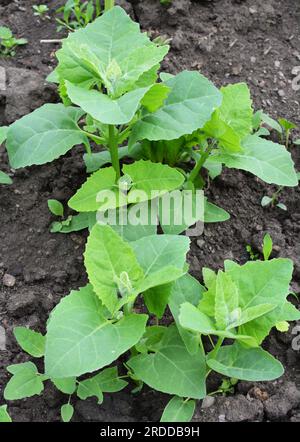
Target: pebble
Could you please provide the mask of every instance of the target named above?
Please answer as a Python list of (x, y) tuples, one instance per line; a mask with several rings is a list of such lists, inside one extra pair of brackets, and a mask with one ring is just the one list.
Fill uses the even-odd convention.
[(201, 408), (205, 409), (211, 407), (215, 402), (215, 398), (211, 396), (206, 396), (203, 400), (201, 406)]
[(284, 97), (285, 96), (285, 92), (281, 89), (279, 91), (278, 89), (278, 94), (280, 97)]
[(4, 286), (9, 287), (14, 287), (14, 286), (16, 282), (16, 278), (14, 276), (7, 273), (5, 274), (4, 274), (3, 278), (3, 282)]

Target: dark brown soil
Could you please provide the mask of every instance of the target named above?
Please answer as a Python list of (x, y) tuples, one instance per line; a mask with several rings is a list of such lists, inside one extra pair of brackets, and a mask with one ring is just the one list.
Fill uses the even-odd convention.
[[(174, 0), (169, 8), (161, 6), (158, 0), (121, 2), (141, 24), (143, 29), (172, 37), (172, 49), (163, 68), (175, 73), (183, 69), (198, 69), (218, 85), (245, 80), (250, 86), (256, 108), (263, 108), (273, 116), (282, 116), (300, 124), (299, 109), (300, 93), (292, 90), (293, 68), (300, 65), (300, 4), (298, 0), (228, 0), (204, 1)], [(17, 325), (27, 325), (44, 332), (45, 321), (50, 311), (63, 295), (87, 282), (82, 260), (86, 234), (82, 233), (68, 235), (50, 234), (49, 227), (52, 220), (47, 207), (47, 198), (55, 198), (65, 203), (85, 178), (82, 151), (78, 149), (49, 165), (16, 171), (10, 171), (3, 147), (0, 154), (1, 169), (11, 172), (14, 182), (13, 186), (2, 186), (0, 196), (0, 320), (7, 333), (6, 350), (0, 349), (0, 404), (4, 402), (3, 391), (8, 378), (5, 366), (26, 360), (27, 356), (21, 353), (12, 335), (12, 328)], [(273, 189), (249, 174), (226, 169), (221, 176), (211, 183), (207, 192), (210, 200), (231, 212), (230, 222), (206, 226), (203, 236), (194, 240), (189, 257), (192, 273), (199, 278), (204, 265), (216, 269), (222, 267), (224, 259), (230, 258), (242, 263), (248, 259), (245, 247), (248, 243), (259, 250), (264, 232), (272, 234), (276, 256), (289, 256), (295, 263), (293, 290), (300, 293), (300, 188), (286, 189), (281, 196), (288, 208), (287, 213), (276, 209), (264, 209), (259, 205), (263, 195), (272, 193)], [(32, 15), (32, 6), (36, 0), (6, 2), (2, 0), (0, 4), (0, 24), (8, 24), (17, 35), (28, 38), (30, 44), (19, 49), (15, 58), (0, 60), (0, 66), (7, 67), (9, 92), (0, 94), (0, 111), (1, 123), (7, 123), (47, 101), (56, 99), (55, 92), (41, 81), (50, 71), (55, 63), (54, 52), (58, 46), (40, 43), (41, 39), (59, 38), (53, 18), (53, 11), (60, 1), (44, 1), (51, 9), (51, 20), (40, 21)], [(195, 417), (196, 421), (244, 421), (267, 420), (300, 421), (300, 353), (291, 349), (293, 334), (274, 332), (266, 343), (266, 348), (283, 362), (287, 373), (278, 381), (254, 385), (244, 382), (239, 383), (234, 396), (218, 397), (210, 407), (204, 408), (199, 404)], [(74, 399), (76, 421), (158, 421), (168, 397), (145, 388), (139, 395), (130, 395), (130, 389), (106, 398), (101, 408), (92, 399), (84, 402)], [(59, 421), (59, 411), (64, 396), (47, 385), (43, 396), (7, 404), (13, 419), (19, 421)], [(8, 273), (16, 278), (16, 284), (10, 288), (2, 284), (2, 277)], [(28, 86), (28, 70), (36, 75), (37, 89)], [(292, 153), (299, 170), (300, 162), (299, 149), (292, 147)], [(20, 87), (15, 87), (17, 78)], [(20, 102), (21, 109), (14, 104)]]

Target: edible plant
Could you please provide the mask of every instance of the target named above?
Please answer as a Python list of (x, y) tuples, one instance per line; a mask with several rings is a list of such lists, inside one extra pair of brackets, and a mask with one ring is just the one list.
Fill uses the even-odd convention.
[(44, 4), (39, 4), (41, 5), (33, 5), (32, 7), (34, 11), (33, 15), (43, 19), (45, 18), (49, 18), (50, 17), (46, 15), (49, 10), (48, 6)]
[(27, 40), (24, 38), (19, 38), (19, 39), (14, 37), (12, 32), (9, 28), (4, 26), (0, 26), (0, 56), (14, 56), (16, 52), (15, 53), (15, 49), (19, 46), (27, 44)]
[(282, 210), (287, 211), (287, 206), (283, 203), (279, 201), (279, 199), (280, 195), (284, 188), (283, 186), (279, 186), (277, 190), (273, 193), (271, 197), (267, 196), (263, 196), (262, 200), (261, 201), (261, 206), (264, 207), (276, 207), (281, 209)]
[[(44, 358), (45, 372), (40, 374), (32, 361), (7, 367), (12, 376), (4, 391), (5, 400), (16, 400), (42, 393), (45, 382), (51, 382), (66, 395), (66, 401), (61, 411), (63, 420), (70, 420), (73, 411), (72, 402), (74, 394), (82, 400), (95, 395), (100, 405), (103, 400), (103, 394), (116, 392), (122, 389), (132, 380), (141, 389), (144, 383), (154, 389), (173, 396), (164, 412), (162, 420), (191, 420), (196, 400), (203, 399), (209, 392), (206, 385), (207, 378), (214, 371), (225, 377), (218, 392), (225, 392), (224, 385), (233, 388), (233, 380), (264, 381), (276, 379), (284, 373), (281, 363), (260, 346), (273, 327), (286, 331), (287, 321), (300, 319), (300, 312), (286, 299), (293, 270), (292, 261), (283, 258), (249, 262), (241, 266), (232, 261), (225, 261), (224, 268), (216, 273), (208, 268), (203, 269), (204, 286), (188, 274), (185, 259), (189, 246), (189, 238), (182, 236), (147, 233), (138, 239), (124, 239), (110, 226), (96, 224), (92, 229), (86, 246), (85, 263), (90, 283), (62, 299), (52, 312), (47, 323), (47, 331), (45, 336), (24, 327), (17, 327), (14, 331), (15, 337), (24, 351), (37, 358)], [(132, 350), (120, 371), (114, 366), (106, 368), (128, 350)], [(159, 323), (168, 305), (175, 321), (167, 326)], [(134, 307), (139, 297), (143, 298), (146, 308), (144, 313)], [(157, 317), (156, 325), (149, 325), (149, 314)]]
[[(74, 31), (85, 26), (101, 15), (102, 11), (100, 0), (89, 0), (85, 1), (79, 0), (68, 0), (65, 4), (56, 10), (56, 13), (61, 15), (63, 18), (56, 18), (56, 20), (59, 25), (57, 29), (58, 32), (65, 28), (70, 31)], [(110, 3), (106, 1), (107, 4)]]

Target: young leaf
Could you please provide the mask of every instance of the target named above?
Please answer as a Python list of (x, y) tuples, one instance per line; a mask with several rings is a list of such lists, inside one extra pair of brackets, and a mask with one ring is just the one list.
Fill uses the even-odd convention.
[(57, 200), (53, 199), (49, 199), (48, 202), (48, 207), (51, 213), (57, 216), (58, 216), (62, 217), (64, 214), (64, 208), (61, 202)]
[(250, 135), (243, 140), (242, 145), (244, 152), (242, 153), (229, 154), (229, 153), (212, 156), (211, 160), (216, 161), (220, 161), (230, 168), (235, 168), (249, 171), (260, 178), (268, 184), (275, 184), (285, 186), (296, 186), (298, 182), (292, 159), (290, 154), (285, 148), (285, 147), (267, 140), (260, 138), (255, 135)]
[(1, 171), (0, 172), (0, 184), (12, 184), (12, 179), (5, 173)]
[(0, 423), (5, 423), (3, 422), (9, 423), (7, 422), (12, 422), (12, 420), (7, 411), (7, 405), (3, 405), (1, 406), (0, 407)]
[(125, 124), (131, 121), (135, 114), (139, 106), (142, 99), (150, 88), (150, 87), (137, 89), (129, 92), (117, 99), (113, 99), (106, 95), (96, 90), (87, 90), (83, 88), (66, 81), (67, 93), (73, 103), (81, 107), (83, 110), (94, 118), (102, 123), (116, 125)]
[(206, 372), (204, 355), (200, 349), (193, 355), (187, 352), (175, 326), (169, 328), (163, 337), (162, 342), (160, 346), (155, 353), (143, 354), (133, 357), (128, 361), (128, 365), (134, 372), (136, 376), (152, 388), (165, 393), (177, 395), (181, 397), (188, 397), (196, 399), (200, 399), (206, 396), (206, 391), (205, 378)]
[(23, 350), (34, 357), (40, 358), (40, 357), (44, 356), (45, 348), (45, 338), (42, 334), (29, 329), (25, 327), (15, 327), (14, 330), (14, 334), (17, 341)]
[(90, 281), (97, 295), (108, 309), (113, 312), (118, 303), (117, 291), (122, 291), (121, 274), (126, 272), (128, 279), (128, 284), (132, 287), (144, 276), (142, 268), (139, 264), (131, 245), (125, 241), (109, 226), (96, 224), (91, 231), (90, 235), (87, 242), (85, 254), (85, 264)]
[(184, 303), (184, 302), (188, 302), (195, 306), (197, 306), (202, 296), (204, 288), (199, 282), (190, 275), (188, 273), (182, 277), (176, 280), (172, 286), (172, 290), (169, 299), (169, 306), (174, 319), (181, 337), (186, 346), (187, 349), (190, 354), (196, 354), (199, 348), (199, 334), (185, 329), (181, 326), (179, 321), (180, 305)]
[(106, 368), (96, 375), (95, 378), (97, 381), (103, 393), (114, 393), (120, 391), (125, 388), (128, 384), (125, 380), (119, 378), (118, 372), (118, 368), (116, 366), (114, 367)]
[(85, 400), (90, 397), (94, 397), (93, 396), (97, 397), (99, 406), (103, 401), (103, 393), (98, 383), (94, 377), (93, 378), (87, 379), (80, 382), (77, 390), (77, 394), (80, 399)]
[(229, 275), (221, 271), (219, 271), (217, 275), (216, 282), (215, 307), (215, 315), (216, 327), (220, 330), (226, 329), (230, 325), (232, 313), (238, 309), (239, 305), (239, 295), (238, 288), (232, 280)]
[(207, 223), (211, 223), (227, 221), (229, 218), (230, 220), (230, 215), (228, 212), (221, 208), (211, 203), (206, 200), (205, 202), (204, 211), (204, 222)]
[(70, 395), (74, 393), (76, 389), (76, 379), (75, 377), (71, 377), (69, 378), (51, 379), (51, 380), (58, 390), (66, 394)]
[(143, 98), (142, 97), (141, 103), (148, 111), (153, 113), (157, 110), (162, 106), (170, 91), (169, 87), (162, 83), (156, 83), (147, 91)]
[(195, 409), (195, 405), (196, 405), (194, 400), (185, 400), (182, 398), (174, 396), (168, 403), (164, 410), (163, 414), (160, 421), (163, 422), (190, 422), (193, 416)]
[(45, 104), (40, 108), (18, 120), (9, 127), (8, 131), (6, 144), (9, 157), (10, 163), (13, 168), (19, 168), (29, 166), (35, 164), (40, 165), (51, 161), (66, 153), (75, 145), (89, 142), (76, 123), (84, 113), (79, 108), (67, 107), (61, 104)]
[(161, 285), (148, 289), (143, 295), (146, 306), (149, 312), (153, 314), (158, 318), (161, 319), (164, 314), (170, 295), (172, 288), (172, 283)]
[(47, 333), (45, 359), (46, 374), (52, 378), (63, 378), (77, 376), (97, 370), (109, 364), (115, 360), (123, 353), (136, 344), (144, 333), (147, 319), (146, 315), (129, 314), (117, 322), (105, 318), (105, 311), (98, 298), (93, 292), (91, 286), (89, 285), (77, 291), (73, 291), (59, 303), (52, 313), (47, 328)]
[(272, 203), (272, 198), (268, 197), (269, 196), (264, 196), (261, 201), (261, 205), (262, 207), (266, 207)]
[(37, 394), (38, 395), (43, 391), (44, 387), (41, 377), (38, 373), (36, 366), (32, 363), (25, 363), (23, 364), (18, 364), (15, 366), (10, 366), (10, 372), (13, 372), (13, 375), (6, 386), (4, 393), (4, 398), (7, 400), (15, 400), (33, 396)]
[(7, 126), (3, 126), (1, 127), (0, 128), (0, 145), (5, 141), (7, 137), (8, 128)]
[(286, 131), (288, 131), (292, 129), (296, 129), (298, 127), (294, 123), (287, 120), (283, 118), (279, 118), (278, 121), (278, 122), (282, 128)]
[(61, 415), (63, 422), (68, 422), (71, 420), (74, 413), (74, 409), (72, 405), (68, 403), (66, 404), (64, 404), (61, 408)]
[(276, 130), (279, 134), (282, 134), (283, 130), (280, 124), (275, 120), (268, 115), (263, 112), (260, 113), (262, 114), (260, 114), (262, 122), (264, 123), (272, 129)]
[(162, 107), (155, 112), (146, 115), (134, 125), (129, 144), (130, 149), (136, 141), (144, 139), (153, 140), (171, 140), (176, 139), (183, 135), (190, 134), (197, 129), (201, 128), (210, 118), (214, 110), (221, 104), (222, 96), (218, 89), (202, 75), (195, 71), (184, 71), (164, 83), (171, 88), (171, 90)]
[(266, 262), (269, 258), (272, 252), (273, 246), (273, 242), (271, 237), (270, 234), (266, 234), (264, 237), (263, 242), (263, 253), (264, 259)]
[(215, 371), (229, 377), (235, 378), (240, 380), (253, 381), (267, 381), (279, 378), (283, 374), (284, 370), (281, 363), (275, 359), (272, 355), (260, 348), (250, 348), (244, 347), (237, 343), (233, 345), (228, 345), (220, 348), (216, 357), (211, 358), (208, 354), (207, 362), (208, 366)]

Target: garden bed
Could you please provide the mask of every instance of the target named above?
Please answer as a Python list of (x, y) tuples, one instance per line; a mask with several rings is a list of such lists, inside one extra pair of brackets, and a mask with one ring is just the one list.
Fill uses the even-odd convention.
[[(202, 1), (174, 0), (171, 8), (165, 8), (156, 0), (120, 2), (142, 26), (143, 30), (151, 31), (152, 35), (165, 34), (172, 39), (172, 49), (163, 64), (164, 70), (175, 73), (183, 69), (199, 70), (218, 86), (241, 81), (249, 83), (256, 110), (261, 108), (274, 117), (284, 117), (300, 125), (299, 109), (300, 93), (292, 90), (293, 68), (300, 65), (300, 6), (298, 0), (267, 1), (262, 4), (257, 0), (228, 0)], [(25, 325), (43, 332), (47, 316), (62, 296), (84, 285), (87, 281), (82, 258), (86, 237), (85, 233), (74, 233), (67, 235), (48, 233), (52, 218), (47, 206), (47, 199), (55, 198), (65, 203), (85, 179), (85, 169), (82, 159), (83, 150), (77, 149), (51, 164), (19, 170), (14, 173), (12, 186), (1, 187), (0, 206), (1, 231), (0, 236), (0, 279), (8, 284), (0, 283), (0, 320), (7, 333), (6, 349), (0, 347), (0, 403), (3, 403), (3, 390), (8, 380), (7, 365), (28, 360), (26, 355), (20, 352), (11, 330), (17, 325)], [(230, 212), (231, 219), (224, 223), (206, 225), (203, 236), (194, 239), (188, 259), (191, 273), (200, 280), (203, 265), (216, 270), (222, 267), (225, 259), (232, 259), (242, 264), (248, 259), (246, 244), (259, 251), (265, 233), (270, 233), (273, 239), (275, 256), (291, 257), (295, 265), (292, 289), (300, 293), (300, 187), (284, 189), (281, 199), (288, 208), (286, 212), (273, 208), (261, 208), (260, 201), (265, 194), (271, 195), (274, 189), (246, 172), (226, 169), (210, 186), (207, 192), (209, 199)], [(41, 39), (59, 38), (53, 20), (40, 21), (32, 16), (31, 6), (36, 1), (19, 1), (0, 8), (0, 24), (9, 25), (15, 33), (29, 40), (29, 45), (18, 50), (16, 57), (0, 61), (0, 66), (6, 67), (8, 88), (0, 100), (0, 124), (10, 123), (46, 102), (57, 100), (54, 88), (44, 83), (43, 79), (55, 66), (55, 44), (40, 44)], [(265, 383), (240, 382), (235, 389), (235, 394), (224, 397), (217, 397), (203, 408), (200, 401), (194, 417), (194, 421), (231, 421), (280, 420), (300, 421), (300, 353), (292, 349), (292, 325), (289, 333), (284, 334), (274, 331), (264, 344), (265, 348), (282, 362), (286, 370), (284, 376), (278, 380)], [(128, 386), (123, 392), (106, 396), (102, 406), (98, 406), (96, 400), (74, 400), (75, 413), (74, 421), (158, 421), (168, 400), (166, 396), (147, 388), (137, 395), (132, 395)], [(47, 384), (44, 396), (9, 403), (9, 411), (14, 421), (57, 421), (64, 396)], [(295, 146), (291, 152), (297, 168), (300, 169), (300, 151)], [(0, 159), (9, 173), (6, 154), (1, 147)], [(45, 1), (50, 7), (50, 16), (60, 1)]]

